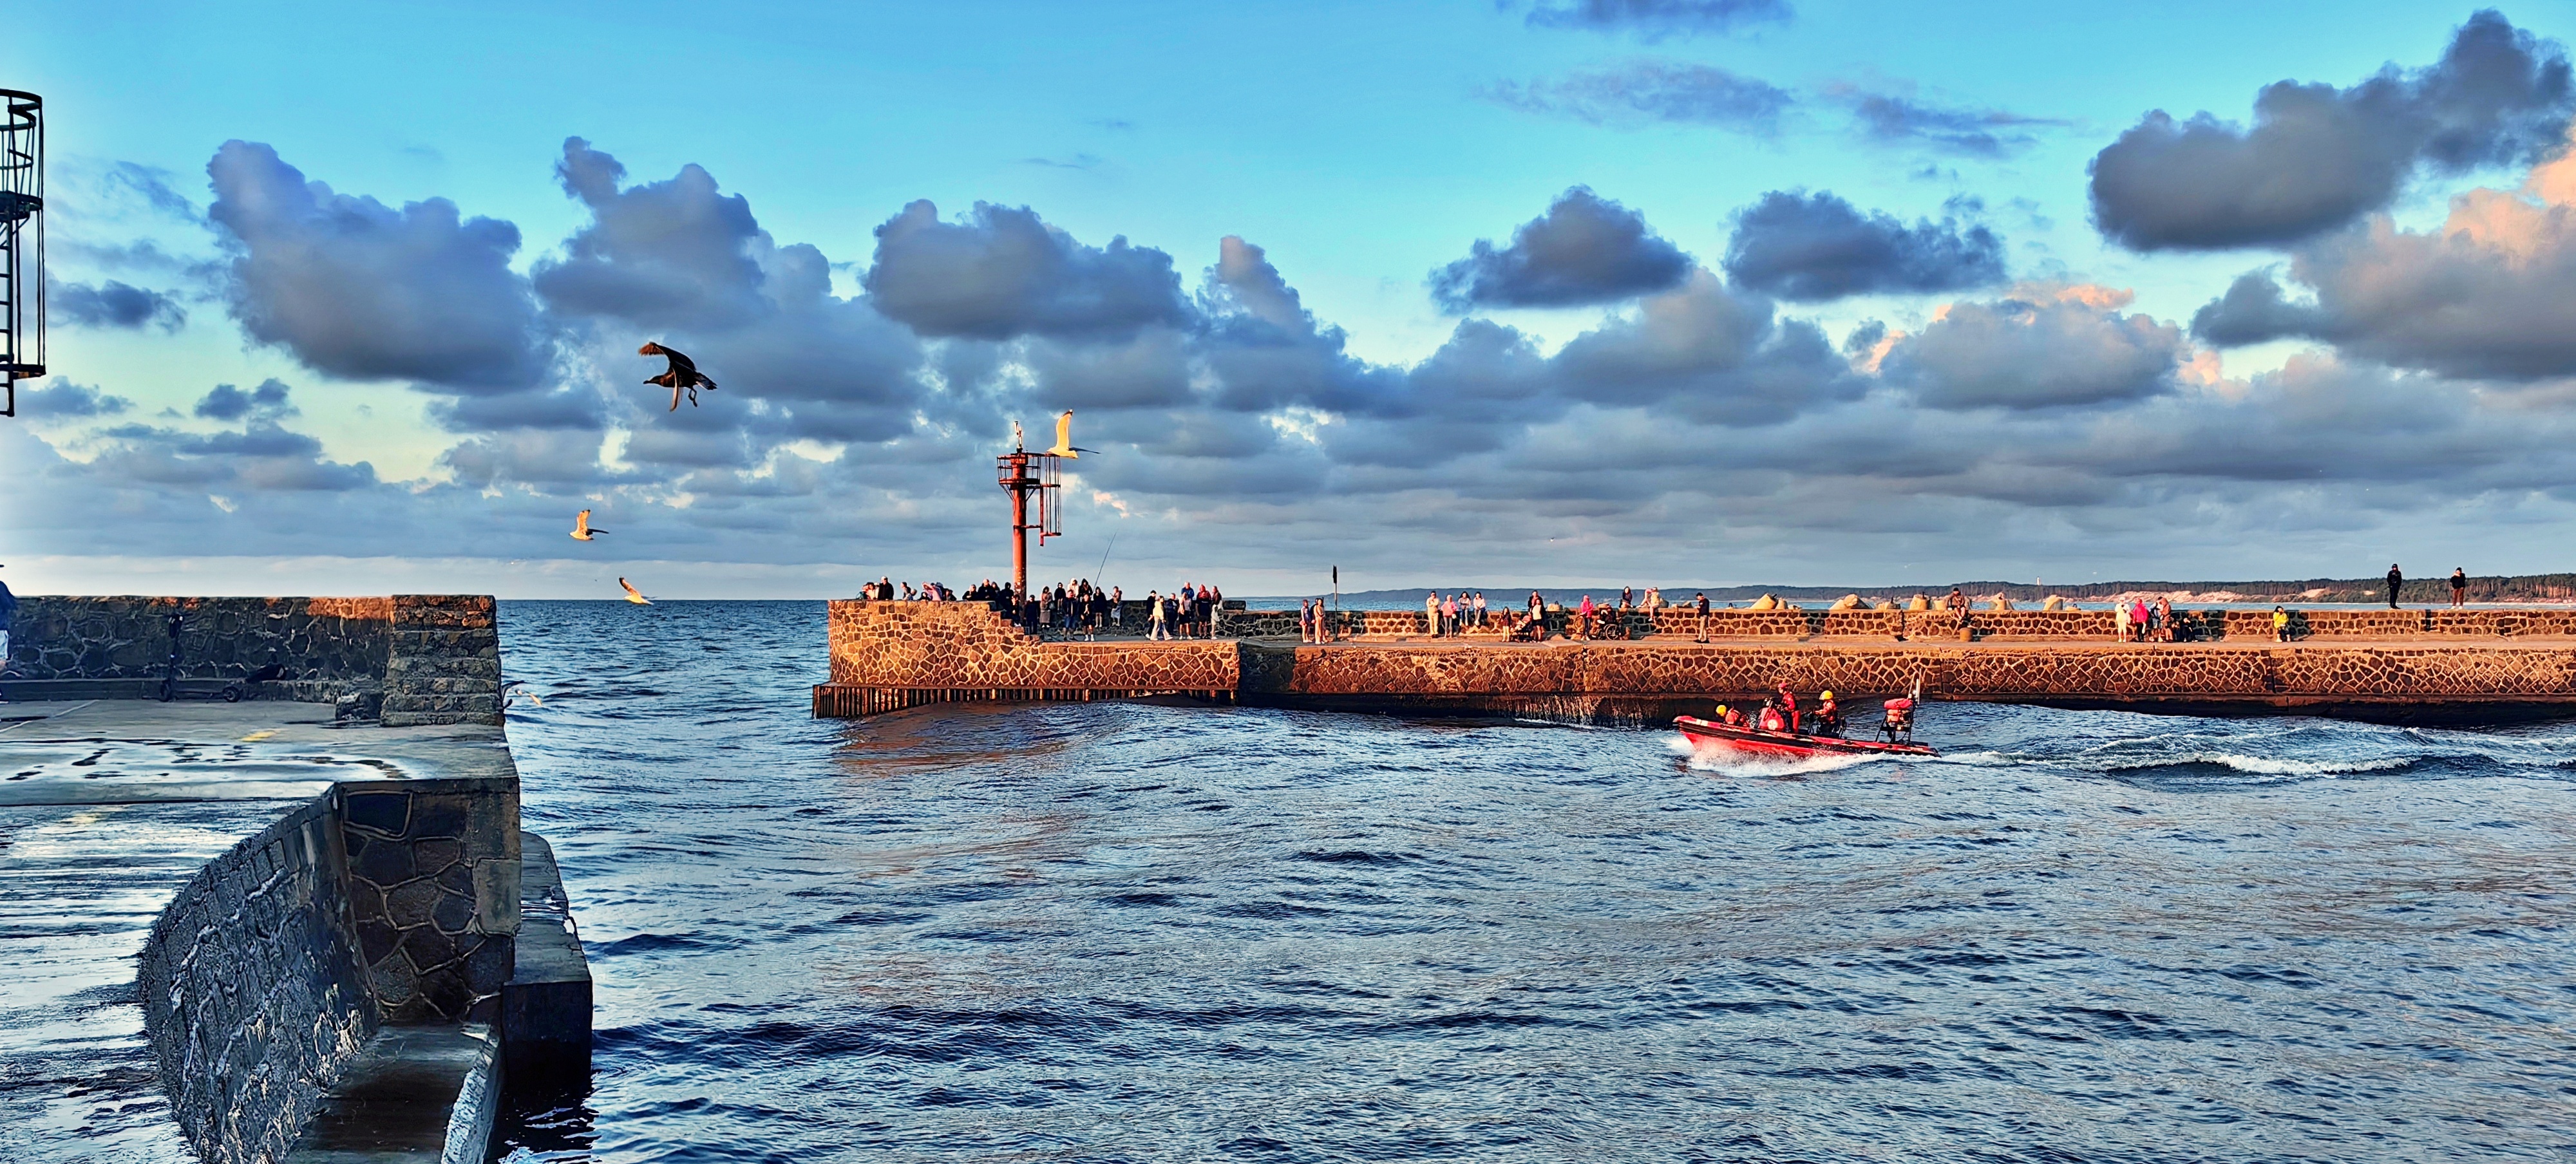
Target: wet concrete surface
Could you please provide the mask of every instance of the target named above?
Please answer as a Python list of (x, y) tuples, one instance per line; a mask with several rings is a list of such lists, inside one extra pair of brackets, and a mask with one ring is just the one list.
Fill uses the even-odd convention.
[(207, 704), (98, 701), (51, 704), (0, 703), (0, 1126), (10, 1160), (193, 1161), (160, 1089), (136, 987), (137, 958), (158, 915), (204, 864), (343, 782), (406, 777), (496, 775), (510, 771), (500, 728), (475, 725), (410, 728), (334, 727), (330, 705), (282, 703)]

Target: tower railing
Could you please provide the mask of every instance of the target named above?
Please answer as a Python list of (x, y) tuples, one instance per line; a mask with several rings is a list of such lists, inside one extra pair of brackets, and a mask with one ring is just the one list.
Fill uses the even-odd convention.
[(31, 93), (0, 88), (0, 391), (0, 416), (15, 416), (15, 382), (46, 375), (43, 186), (44, 133), (41, 98)]

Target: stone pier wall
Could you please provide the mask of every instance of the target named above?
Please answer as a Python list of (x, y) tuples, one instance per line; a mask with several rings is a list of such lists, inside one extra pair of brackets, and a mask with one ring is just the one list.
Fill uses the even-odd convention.
[(2182, 710), (2299, 710), (2378, 717), (2422, 704), (2576, 710), (2576, 650), (2434, 645), (2305, 645), (2203, 648), (2143, 645), (2054, 648), (2042, 645), (1968, 646), (1954, 643), (1869, 646), (1809, 643), (1792, 646), (1599, 644), (1528, 649), (1391, 645), (1356, 648), (1246, 645), (1244, 702), (1323, 707), (1510, 711), (1540, 707), (1584, 706), (1586, 718), (1655, 718), (1671, 705), (1759, 695), (1785, 683), (1800, 691), (1832, 689), (1849, 699), (1905, 693), (1918, 684), (1938, 699)]
[[(2294, 711), (2384, 719), (2576, 714), (2576, 647), (2532, 639), (2576, 632), (2576, 611), (2317, 611), (2293, 622), (2294, 643), (2273, 644), (2268, 611), (2231, 612), (2206, 624), (2206, 643), (2116, 644), (2103, 612), (1713, 612), (1711, 645), (1693, 643), (1697, 616), (1668, 611), (1635, 618), (1638, 640), (1532, 645), (1456, 640), (1400, 641), (1422, 630), (1419, 612), (1356, 612), (1372, 642), (1298, 647), (1277, 637), (1173, 643), (1041, 643), (973, 604), (843, 602), (832, 606), (832, 682), (816, 690), (817, 715), (865, 715), (951, 700), (1075, 700), (1179, 691), (1282, 706), (1542, 715), (1600, 721), (1656, 719), (1718, 699), (1757, 695), (1782, 684), (1864, 698), (1922, 688), (1936, 698), (2227, 713)], [(1228, 619), (1229, 630), (1277, 632), (1277, 612), (1247, 612)]]
[(357, 958), (353, 915), (343, 889), (333, 801), (326, 795), (249, 838), (201, 870), (161, 914), (140, 955), (138, 985), (162, 1086), (183, 1136), (206, 1164), (252, 1164), (282, 1159), (320, 1103), (326, 1089), (377, 1028), (380, 1016)]
[(513, 940), (521, 925), (519, 798), (516, 778), (479, 777), (342, 784), (339, 821), (359, 956), (384, 1019), (389, 1022), (492, 1021), (498, 997), (513, 970)]
[(1087, 690), (1129, 693), (1234, 691), (1240, 678), (1236, 645), (1231, 641), (1158, 642), (1141, 651), (1134, 642), (1041, 642), (979, 603), (885, 602), (832, 601), (828, 612), (832, 684), (862, 688), (966, 690)]
[(244, 689), (244, 698), (331, 701), (346, 695), (382, 696), (383, 719), (389, 725), (500, 722), (500, 666), (493, 598), (474, 595), (397, 595), (353, 598), (24, 597), (15, 618), (0, 691), (17, 700), (153, 696), (169, 667), (173, 644), (167, 616), (180, 615), (177, 674), (183, 695), (202, 696), (275, 662), (285, 670), (282, 680)]
[(25, 596), (15, 616), (6, 673), (10, 678), (35, 680), (136, 678), (161, 679), (172, 651), (167, 616), (181, 615), (179, 676), (192, 679), (235, 679), (277, 661), (302, 679), (347, 682), (383, 679), (390, 651), (395, 598), (233, 598)]
[[(2117, 622), (2110, 611), (1936, 611), (1714, 610), (1707, 617), (1707, 634), (1713, 638), (1864, 638), (1956, 640), (1964, 627), (1975, 640), (2114, 640)], [(2289, 612), (2292, 639), (2330, 639), (2566, 637), (2576, 636), (2576, 609), (2305, 610)], [(2198, 641), (2271, 641), (2275, 635), (2269, 610), (2176, 609), (2173, 617), (2188, 638)], [(1667, 608), (1653, 612), (1605, 610), (1597, 615), (1598, 639), (1698, 638), (1700, 617), (1687, 610)], [(1430, 623), (1421, 610), (1331, 612), (1327, 625), (1338, 635), (1372, 638), (1423, 637)], [(1296, 611), (1232, 611), (1219, 622), (1220, 638), (1296, 637)], [(1501, 608), (1493, 609), (1491, 626), (1468, 629), (1466, 639), (1501, 638)], [(1544, 617), (1551, 634), (1564, 634), (1571, 620), (1567, 611), (1549, 611)]]

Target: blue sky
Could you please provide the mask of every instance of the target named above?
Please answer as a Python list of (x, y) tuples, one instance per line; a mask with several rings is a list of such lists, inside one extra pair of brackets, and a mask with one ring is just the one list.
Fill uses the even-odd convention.
[[(1331, 561), (1384, 585), (2360, 575), (2410, 557), (2427, 573), (2559, 570), (2575, 480), (2549, 446), (2576, 359), (2476, 360), (2467, 349), (2520, 351), (2516, 332), (2386, 338), (2378, 279), (2410, 277), (2371, 231), (2442, 238), (2455, 195), (2517, 191), (2559, 151), (2571, 105), (2554, 89), (2462, 114), (2436, 66), (2473, 11), (2412, 5), (1981, 6), (1973, 19), (1929, 7), (1705, 0), (1437, 4), (769, 5), (26, 5), (0, 56), (0, 83), (47, 97), (52, 151), (53, 397), (0, 436), (0, 454), (42, 482), (0, 524), (19, 590), (481, 590), (586, 595), (620, 571), (661, 578), (670, 594), (828, 595), (862, 574), (969, 581), (1006, 566), (988, 460), (1013, 417), (1035, 426), (1064, 406), (1102, 447), (1041, 570), (1118, 553), (1146, 586), (1206, 576), (1237, 590), (1283, 591)], [(2285, 78), (2350, 92), (2390, 64), (2413, 109), (2475, 139), (2462, 146), (2402, 114), (2360, 122), (2335, 147), (2395, 163), (2393, 188), (2249, 242), (2210, 221), (2112, 239), (2087, 168), (2155, 109), (2252, 126), (2257, 90)], [(264, 146), (302, 178), (387, 209), (438, 199), (518, 232), (485, 320), (532, 332), (528, 376), (500, 386), (365, 350), (364, 321), (278, 315), (347, 297), (329, 275), (455, 289), (306, 224), (226, 225), (208, 167), (228, 140)], [(923, 198), (953, 227), (979, 203), (1030, 211), (1064, 246), (1052, 317), (966, 317), (969, 272), (935, 264), (1009, 230), (984, 221), (909, 266), (887, 265), (878, 230)], [(649, 307), (655, 280), (727, 279), (681, 261), (691, 218), (610, 220), (557, 182), (571, 136), (623, 168), (615, 189), (644, 190), (696, 166), (757, 225), (712, 239), (748, 265), (697, 317)], [(1443, 305), (1430, 275), (1551, 215), (1575, 186), (1643, 220), (1628, 274), (1512, 268)], [(1824, 296), (1791, 294), (1797, 270), (1727, 263), (1748, 209), (1775, 192), (1781, 254), (1842, 205), (1910, 262)], [(657, 336), (694, 352), (725, 387), (712, 407), (664, 412), (633, 345)], [(2535, 313), (2472, 312), (2546, 332), (2559, 237), (2544, 225), (2488, 292)], [(2545, 90), (2571, 15), (2553, 4), (2499, 12)], [(2243, 274), (2269, 270), (2294, 311), (2193, 321)], [(1155, 300), (1127, 314), (1065, 323), (1096, 276)], [(801, 243), (829, 264), (828, 303), (782, 298)], [(569, 241), (591, 230), (642, 232), (584, 269)], [(612, 549), (561, 536), (581, 507), (599, 509)], [(241, 163), (233, 205), (291, 180)], [(616, 283), (577, 303), (545, 266)], [(456, 407), (546, 398), (551, 420)], [(1254, 385), (1247, 351), (1304, 361)], [(211, 393), (283, 384), (265, 411)], [(1871, 109), (1911, 111), (1910, 132), (1872, 131)], [(2161, 213), (2143, 186), (2118, 213)]]

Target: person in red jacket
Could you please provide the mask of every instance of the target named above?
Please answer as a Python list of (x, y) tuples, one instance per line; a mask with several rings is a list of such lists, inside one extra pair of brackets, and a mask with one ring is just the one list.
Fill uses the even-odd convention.
[(1788, 685), (1784, 681), (1779, 688), (1778, 701), (1786, 721), (1786, 730), (1795, 733), (1801, 730), (1800, 712), (1796, 697)]

